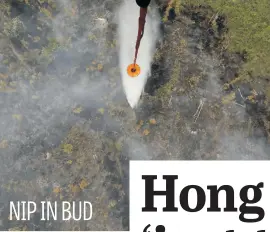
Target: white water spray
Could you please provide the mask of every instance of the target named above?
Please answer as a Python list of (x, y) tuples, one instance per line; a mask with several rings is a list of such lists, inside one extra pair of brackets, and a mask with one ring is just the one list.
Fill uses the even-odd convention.
[(137, 104), (144, 89), (147, 79), (151, 74), (151, 63), (159, 33), (159, 18), (157, 10), (153, 7), (149, 6), (148, 11), (146, 18), (144, 33), (140, 46), (136, 63), (140, 66), (141, 72), (139, 76), (132, 78), (127, 74), (127, 68), (129, 64), (133, 63), (134, 60), (135, 48), (138, 30), (138, 22), (140, 7), (136, 4), (135, 0), (124, 0), (123, 4), (122, 4), (118, 13), (118, 21), (119, 27), (118, 31), (120, 46), (119, 57), (120, 55), (120, 66), (123, 86), (127, 99), (129, 103), (132, 108), (136, 107)]

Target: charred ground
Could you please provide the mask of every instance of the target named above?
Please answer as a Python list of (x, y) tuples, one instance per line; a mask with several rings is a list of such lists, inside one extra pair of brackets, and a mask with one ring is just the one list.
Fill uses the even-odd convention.
[[(170, 8), (162, 1), (157, 2), (161, 15), (160, 25), (162, 32), (152, 64), (152, 74), (148, 81), (139, 106), (136, 110), (130, 109), (123, 94), (117, 58), (119, 45), (116, 38), (117, 26), (114, 22), (114, 11), (118, 3), (112, 1), (68, 1), (24, 1), (14, 0), (0, 2), (1, 23), (0, 60), (0, 139), (1, 229), (36, 230), (128, 230), (128, 160), (133, 159), (269, 159), (269, 145), (270, 121), (267, 71), (251, 73), (249, 54), (245, 49), (233, 50), (228, 46), (234, 41), (228, 41), (228, 36), (238, 28), (231, 28), (230, 20), (236, 16), (227, 12), (220, 12), (219, 5), (209, 0), (203, 5), (196, 1), (175, 1)], [(38, 214), (29, 222), (22, 223), (8, 220), (9, 207), (8, 201), (27, 198), (36, 201), (45, 200), (81, 200), (86, 199), (93, 202), (94, 212), (92, 221), (63, 223), (59, 221), (40, 223)], [(195, 114), (200, 103), (202, 107), (199, 116)]]

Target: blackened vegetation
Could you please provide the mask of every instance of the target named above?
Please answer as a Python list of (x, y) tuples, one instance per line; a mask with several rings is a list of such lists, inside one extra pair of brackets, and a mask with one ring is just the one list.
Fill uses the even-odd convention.
[[(216, 76), (218, 82), (224, 86), (223, 94), (225, 95), (235, 92), (235, 101), (240, 107), (244, 107), (246, 112), (246, 122), (251, 121), (252, 132), (248, 136), (254, 139), (261, 139), (267, 143), (266, 138), (270, 135), (269, 111), (267, 107), (266, 97), (262, 92), (254, 93), (254, 84), (241, 82), (237, 84), (232, 81), (239, 77), (242, 67), (247, 60), (247, 52), (244, 51), (232, 53), (227, 50), (227, 37), (229, 30), (227, 26), (227, 18), (218, 12), (214, 11), (211, 7), (205, 6), (194, 6), (186, 5), (181, 10), (181, 16), (169, 15), (166, 22), (162, 23), (162, 37), (166, 38), (157, 47), (157, 52), (161, 51), (162, 55), (154, 59), (152, 66), (151, 75), (148, 80), (144, 91), (150, 95), (155, 96), (158, 90), (169, 82), (172, 78), (169, 67), (166, 67), (167, 58), (174, 55), (174, 50), (168, 52), (164, 52), (164, 46), (162, 47), (164, 41), (171, 43), (178, 43), (172, 35), (179, 27), (187, 27), (187, 34), (176, 38), (180, 40), (182, 36), (193, 43), (199, 46), (192, 45), (188, 48), (192, 50), (192, 54), (200, 54), (202, 51), (207, 54), (217, 56), (221, 62), (220, 69), (221, 73)], [(180, 85), (184, 86), (185, 77), (195, 74), (198, 67), (185, 63), (185, 58), (180, 53), (181, 73), (178, 78)], [(159, 110), (160, 106), (156, 105), (152, 107), (149, 104), (144, 106), (139, 115), (146, 116)], [(165, 16), (166, 7), (160, 7), (161, 18)], [(193, 21), (193, 23), (185, 23), (187, 19)], [(175, 10), (172, 8), (170, 12)], [(185, 151), (188, 153), (192, 151)]]
[[(169, 71), (167, 67), (165, 65), (165, 57), (162, 56), (158, 59), (154, 60), (154, 61), (151, 66), (151, 76), (148, 78), (144, 91), (152, 96), (155, 95), (157, 89), (158, 89), (165, 84), (170, 80)], [(158, 43), (157, 44), (157, 49), (161, 49), (164, 37), (168, 35), (166, 34), (165, 30), (164, 23), (160, 22), (159, 26), (160, 36), (161, 37)], [(164, 15), (166, 7), (162, 7), (164, 8), (159, 8), (159, 12), (161, 19), (163, 15)]]
[(169, 21), (173, 21), (176, 17), (176, 14), (174, 8), (171, 8), (168, 13), (168, 19)]
[(239, 74), (241, 67), (247, 60), (247, 53), (244, 51), (236, 53), (229, 53), (224, 46), (224, 43), (228, 30), (226, 26), (226, 17), (213, 12), (211, 8), (204, 6), (197, 7), (189, 6), (184, 8), (183, 14), (192, 19), (196, 23), (192, 26), (195, 31), (198, 27), (202, 33), (196, 39), (204, 45), (204, 49), (211, 54), (213, 50), (220, 54), (220, 57), (224, 66), (224, 71), (219, 80), (223, 84), (228, 84), (224, 92), (225, 93), (232, 91), (234, 91), (236, 95), (236, 102), (244, 106), (245, 106), (247, 114), (252, 118), (252, 125), (254, 129), (252, 137), (266, 139), (268, 135), (267, 129), (264, 118), (268, 114), (265, 102), (266, 98), (262, 92), (258, 93), (254, 99), (247, 98), (252, 95), (253, 88), (247, 83), (242, 83), (237, 85), (229, 83), (239, 76)]
[(155, 91), (165, 84), (170, 80), (170, 78), (168, 70), (165, 66), (164, 59), (164, 57), (160, 57), (162, 58), (153, 63), (151, 67), (151, 78), (149, 78), (145, 87), (145, 92), (151, 95), (155, 95)]
[(194, 21), (194, 24), (191, 26), (195, 29), (201, 29), (202, 33), (202, 35), (197, 39), (201, 39), (200, 40), (204, 46), (204, 48), (207, 52), (211, 53), (212, 50), (217, 49), (220, 47), (223, 41), (225, 36), (228, 29), (226, 26), (226, 20), (224, 16), (220, 15), (213, 11), (210, 7), (206, 6), (194, 7), (196, 6), (186, 6), (183, 10), (182, 14)]
[(23, 2), (21, 2), (17, 0), (11, 0), (11, 15), (9, 15), (13, 18), (18, 16), (22, 14), (24, 14), (31, 17), (32, 16), (34, 12), (32, 8), (28, 5), (27, 5)]
[[(108, 62), (102, 62), (104, 69), (100, 71), (94, 71), (89, 74), (85, 70), (92, 62), (98, 60), (97, 54), (100, 50), (91, 39), (85, 45), (93, 49), (83, 53), (73, 48), (68, 51), (58, 51), (54, 53), (56, 60), (44, 68), (33, 60), (26, 61), (30, 68), (37, 72), (41, 71), (57, 77), (54, 81), (47, 82), (46, 75), (42, 76), (41, 81), (35, 84), (35, 89), (29, 91), (29, 101), (23, 101), (19, 93), (11, 95), (0, 94), (4, 103), (0, 102), (1, 114), (7, 117), (18, 112), (23, 112), (23, 117), (19, 131), (25, 140), (9, 142), (10, 150), (3, 150), (2, 161), (8, 170), (1, 170), (2, 177), (6, 181), (12, 179), (23, 179), (34, 182), (37, 177), (42, 180), (51, 177), (56, 181), (64, 181), (62, 187), (79, 174), (91, 173), (94, 166), (88, 165), (92, 158), (91, 149), (81, 149), (83, 155), (90, 158), (78, 169), (72, 172), (73, 165), (76, 165), (76, 159), (83, 158), (79, 155), (58, 153), (54, 150), (61, 145), (62, 140), (73, 125), (78, 122), (92, 122), (87, 126), (97, 134), (103, 132), (105, 137), (113, 141), (112, 149), (106, 148), (104, 144), (104, 157), (99, 155), (98, 164), (102, 168), (90, 180), (95, 179), (100, 175), (105, 178), (104, 186), (109, 199), (115, 204), (110, 211), (109, 218), (122, 219), (123, 230), (128, 230), (128, 197), (128, 161), (130, 157), (125, 156), (131, 152), (127, 150), (115, 149), (114, 143), (120, 137), (129, 135), (129, 117), (123, 109), (130, 109), (124, 104), (119, 103), (126, 99), (118, 91), (112, 100), (115, 104), (108, 103), (99, 98), (101, 89), (103, 93), (115, 91), (116, 87), (111, 87), (106, 83), (108, 70), (117, 66), (116, 56)], [(227, 32), (226, 18), (208, 7), (197, 7), (185, 6), (180, 16), (176, 15), (174, 9), (170, 9), (167, 23), (160, 22), (162, 37), (157, 48), (163, 52), (154, 58), (151, 70), (152, 75), (148, 80), (145, 90), (150, 96), (143, 96), (143, 103), (139, 110), (139, 115), (145, 122), (140, 133), (145, 129), (150, 129), (150, 135), (143, 137), (148, 141), (157, 134), (165, 134), (164, 138), (154, 138), (162, 149), (159, 154), (158, 159), (169, 159), (168, 150), (175, 158), (188, 159), (198, 158), (194, 151), (199, 151), (201, 144), (200, 130), (205, 128), (206, 122), (190, 126), (192, 131), (199, 131), (196, 137), (184, 129), (200, 103), (193, 104), (189, 99), (190, 90), (185, 83), (187, 78), (194, 75), (200, 79), (200, 63), (194, 63), (177, 50), (182, 37), (193, 44), (184, 48), (191, 50), (193, 58), (201, 53), (218, 54), (223, 64), (223, 74), (216, 76), (223, 85), (238, 77), (239, 69), (246, 59), (246, 53), (238, 54), (232, 54), (226, 51), (223, 43)], [(26, 27), (26, 31), (33, 36), (41, 38), (37, 42), (22, 33), (20, 39), (12, 39), (12, 43), (18, 54), (25, 52), (23, 44), (19, 41), (23, 38), (29, 45), (30, 50), (45, 47), (49, 42), (46, 37), (51, 32), (49, 26), (41, 24), (37, 16), (39, 7), (48, 7), (46, 1), (40, 6), (37, 0), (29, 0), (31, 6), (13, 0), (12, 17), (21, 17)], [(243, 85), (228, 84), (224, 94), (235, 92), (237, 103), (245, 107), (248, 114), (247, 120), (251, 118), (254, 138), (265, 137), (267, 131), (264, 118), (270, 121), (270, 113), (266, 110), (264, 102), (265, 98), (260, 92), (254, 99), (248, 99), (253, 90), (249, 84)], [(170, 107), (166, 108), (154, 100), (158, 90), (172, 80), (172, 64), (176, 58), (181, 61), (180, 73), (176, 72), (175, 78), (179, 84), (174, 81), (169, 86), (168, 91), (171, 98)], [(103, 84), (94, 88), (86, 84), (87, 90), (85, 94), (77, 95), (70, 92), (70, 87), (77, 83), (81, 74), (87, 76), (86, 80), (100, 80)], [(63, 224), (40, 224), (36, 223), (27, 225), (28, 230), (53, 230), (62, 229)], [(69, 106), (57, 110), (54, 104), (57, 99), (55, 93), (65, 93), (65, 98), (69, 98)], [(89, 138), (79, 136), (69, 140), (75, 149), (82, 147)], [(116, 30), (115, 25), (109, 24), (109, 32), (106, 36), (108, 41), (112, 40)], [(3, 190), (2, 198), (5, 202), (16, 199), (12, 194)], [(53, 192), (51, 188), (42, 187), (42, 198)], [(207, 140), (208, 147), (203, 149), (210, 152), (215, 150), (215, 144)], [(5, 230), (15, 224), (3, 219), (3, 226)], [(150, 125), (146, 123), (152, 117), (157, 120), (157, 125)], [(114, 80), (117, 86), (121, 86), (120, 79), (115, 72), (111, 76), (118, 78), (118, 82)], [(106, 7), (111, 10), (115, 3), (107, 1)], [(31, 95), (39, 94), (40, 100), (31, 100)], [(92, 1), (84, 1), (84, 7), (91, 7)], [(5, 104), (11, 99), (17, 105), (14, 112), (13, 104)], [(75, 108), (83, 107), (81, 112), (69, 112)], [(71, 43), (79, 42), (81, 38), (74, 36)], [(76, 70), (75, 75), (68, 75), (71, 67)], [(161, 18), (164, 16), (165, 8), (160, 6)], [(9, 62), (16, 60), (16, 56), (9, 56)], [(6, 124), (12, 126), (15, 122), (6, 120)], [(110, 45), (105, 54), (112, 54)], [(212, 159), (213, 157), (200, 155), (204, 159)], [(80, 179), (76, 178), (74, 183), (78, 186)], [(83, 143), (77, 145), (72, 144), (77, 140)], [(55, 159), (49, 160), (50, 152)], [(41, 91), (48, 86), (50, 91)], [(214, 117), (218, 117), (218, 112), (214, 112)], [(181, 114), (174, 115), (177, 109)], [(42, 27), (41, 31), (37, 29), (37, 25)], [(179, 27), (183, 30), (176, 34)], [(194, 92), (199, 91), (195, 85)], [(72, 165), (66, 163), (73, 160)], [(116, 104), (120, 109), (114, 108)], [(270, 125), (267, 132), (270, 133)], [(11, 76), (7, 79), (12, 81)], [(188, 33), (183, 35), (182, 31)], [(77, 32), (82, 34), (82, 30)], [(7, 213), (4, 218), (8, 218)], [(159, 98), (164, 99), (163, 95)]]
[(265, 116), (270, 113), (267, 110), (265, 103), (266, 98), (264, 94), (260, 93), (258, 93), (254, 99), (249, 99), (249, 97), (252, 93), (252, 89), (250, 85), (248, 84), (244, 84), (240, 86), (235, 90), (236, 96), (236, 101), (240, 104), (244, 105), (247, 113), (252, 120), (252, 124), (253, 132), (251, 136), (250, 137), (263, 139), (263, 140), (267, 145), (267, 138), (268, 136), (267, 127), (265, 123)]
[[(228, 30), (225, 25), (226, 21), (225, 17), (221, 15), (216, 15), (214, 11), (209, 7), (203, 6), (199, 7), (189, 6), (185, 6), (183, 9), (181, 14), (195, 22), (195, 23), (189, 26), (190, 28), (188, 36), (199, 43), (203, 43), (203, 49), (210, 54), (215, 51), (220, 50), (225, 35)], [(157, 89), (166, 84), (170, 80), (170, 76), (169, 72), (168, 67), (165, 66), (165, 58), (166, 57), (162, 56), (158, 59), (154, 60), (151, 70), (151, 76), (148, 80), (145, 88), (145, 92), (151, 95), (155, 95)], [(233, 68), (234, 76), (230, 75), (230, 78), (236, 76), (241, 62), (241, 57), (237, 55), (238, 59), (237, 62), (228, 58), (225, 62), (225, 66), (229, 70), (224, 72), (231, 72), (231, 63), (234, 63), (235, 68)], [(167, 17), (168, 20), (167, 27), (173, 26), (173, 24), (181, 21), (182, 19), (176, 17), (175, 10), (171, 8)], [(165, 30), (165, 23), (161, 23), (161, 33), (162, 37), (161, 41), (157, 46), (157, 50), (162, 49), (162, 39), (165, 37), (169, 38), (171, 37), (170, 33), (173, 33), (169, 30)], [(166, 5), (160, 8), (161, 19), (163, 18), (166, 10)], [(222, 75), (221, 79), (225, 78)], [(221, 50), (220, 53), (222, 55)], [(229, 81), (227, 77), (227, 81)]]

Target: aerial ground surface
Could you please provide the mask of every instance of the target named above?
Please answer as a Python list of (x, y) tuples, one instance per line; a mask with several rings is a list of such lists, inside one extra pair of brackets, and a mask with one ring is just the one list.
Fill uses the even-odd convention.
[[(153, 60), (152, 71), (138, 107), (134, 110), (129, 107), (123, 92), (117, 58), (118, 54), (117, 27), (114, 10), (122, 1), (104, 0), (100, 1), (94, 0), (1, 0), (0, 5), (0, 225), (1, 230), (128, 230), (128, 160), (133, 159), (190, 159), (205, 160), (258, 159), (268, 160), (270, 156), (270, 64), (270, 7), (267, 0), (230, 1), (220, 0), (175, 0), (170, 7), (166, 1), (156, 1), (160, 11), (160, 27), (162, 32)], [(87, 200), (93, 202), (93, 220), (85, 222), (40, 221), (40, 215), (36, 214), (30, 221), (9, 221), (9, 202), (17, 200), (65, 200), (70, 201)]]

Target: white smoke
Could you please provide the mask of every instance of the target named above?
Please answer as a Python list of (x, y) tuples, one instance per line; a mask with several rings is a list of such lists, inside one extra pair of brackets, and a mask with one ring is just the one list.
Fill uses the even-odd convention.
[(141, 73), (138, 77), (132, 78), (127, 74), (127, 68), (129, 64), (133, 63), (135, 51), (135, 48), (138, 30), (138, 23), (139, 13), (140, 9), (134, 0), (125, 0), (121, 6), (118, 15), (118, 22), (119, 26), (118, 33), (120, 45), (120, 49), (119, 53), (120, 59), (120, 66), (123, 86), (128, 102), (133, 109), (137, 105), (144, 88), (147, 79), (151, 73), (151, 62), (154, 52), (159, 33), (158, 27), (159, 23), (159, 19), (157, 10), (153, 7), (149, 6), (148, 11), (146, 18), (144, 33), (140, 46), (138, 53), (137, 62), (141, 69)]

